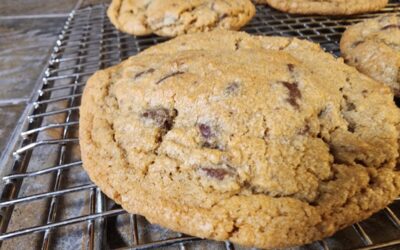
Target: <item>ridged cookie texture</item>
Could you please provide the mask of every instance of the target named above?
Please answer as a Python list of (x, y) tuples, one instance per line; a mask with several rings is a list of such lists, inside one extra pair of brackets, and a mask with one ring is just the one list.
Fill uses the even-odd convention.
[(158, 35), (171, 37), (188, 33), (209, 31), (218, 28), (233, 30), (237, 30), (249, 22), (255, 13), (255, 8), (250, 0), (167, 0), (113, 0), (107, 12), (109, 18), (116, 28), (124, 32), (135, 35), (148, 35), (154, 33)]
[(349, 27), (344, 33), (341, 39), (340, 48), (343, 56), (348, 64), (356, 67), (361, 72), (389, 86), (393, 91), (397, 97), (400, 97), (400, 17), (393, 15), (389, 15), (366, 20)]
[(268, 248), (298, 245), (321, 239), (353, 223), (364, 219), (388, 205), (400, 192), (400, 175), (395, 166), (399, 155), (399, 112), (393, 102), (393, 96), (390, 90), (325, 52), (317, 44), (292, 38), (252, 36), (244, 33), (222, 30), (182, 36), (151, 48), (115, 66), (95, 73), (88, 82), (84, 91), (80, 113), (80, 141), (84, 168), (102, 191), (129, 212), (143, 215), (151, 222), (191, 235), (218, 240), (228, 240), (242, 245)]
[(268, 4), (272, 7), (282, 11), (294, 14), (308, 14), (331, 15), (350, 15), (370, 12), (377, 11), (383, 8), (388, 4), (388, 0), (252, 0), (256, 3), (264, 4)]

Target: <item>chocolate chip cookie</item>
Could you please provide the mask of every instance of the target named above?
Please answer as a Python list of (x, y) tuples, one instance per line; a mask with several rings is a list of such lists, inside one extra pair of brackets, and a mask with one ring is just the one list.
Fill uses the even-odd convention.
[(176, 36), (182, 34), (196, 32), (209, 31), (215, 28), (220, 28), (234, 30), (238, 30), (252, 19), (255, 13), (255, 8), (250, 0), (193, 0), (189, 1), (185, 0), (113, 0), (109, 8), (107, 13), (112, 23), (120, 30), (127, 33), (135, 35), (147, 35), (153, 33), (162, 36)]
[(390, 15), (371, 19), (369, 19), (349, 27), (344, 33), (341, 40), (340, 47), (343, 56), (348, 64), (356, 67), (361, 72), (389, 86), (393, 91), (397, 97), (400, 97), (400, 18), (394, 15)]
[(348, 15), (371, 12), (379, 10), (386, 6), (389, 0), (254, 0), (255, 3), (261, 3), (268, 4), (272, 7), (282, 11), (294, 14), (308, 14), (331, 15)]
[(170, 41), (153, 47), (115, 66), (95, 73), (88, 82), (84, 91), (80, 113), (80, 141), (84, 169), (106, 195), (113, 199), (129, 212), (144, 215), (149, 221), (186, 234), (217, 240), (227, 240), (247, 246), (270, 248), (305, 244), (331, 235), (340, 229), (368, 217), (390, 203), (400, 192), (400, 174), (396, 168), (399, 152), (399, 133), (400, 115), (392, 100), (393, 96), (389, 88), (373, 80), (325, 52), (317, 44), (293, 38), (251, 36), (245, 33), (222, 30), (181, 36)]

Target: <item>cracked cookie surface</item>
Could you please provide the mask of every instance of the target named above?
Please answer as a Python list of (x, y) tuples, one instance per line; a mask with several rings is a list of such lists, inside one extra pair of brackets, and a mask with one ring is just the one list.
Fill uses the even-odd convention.
[(112, 23), (120, 30), (127, 33), (137, 35), (148, 35), (154, 33), (161, 36), (176, 36), (182, 34), (188, 33), (209, 31), (218, 28), (237, 30), (249, 22), (255, 13), (255, 8), (250, 0), (167, 0), (113, 0), (107, 12)]
[(393, 15), (389, 15), (371, 19), (369, 19), (349, 27), (344, 33), (341, 39), (340, 48), (343, 56), (348, 64), (354, 66), (361, 72), (371, 77), (376, 80), (389, 86), (397, 97), (400, 97), (400, 17)]
[(294, 14), (309, 14), (332, 15), (348, 15), (371, 12), (379, 10), (386, 6), (389, 0), (252, 0), (256, 3), (263, 4), (268, 4), (272, 7), (282, 11)]
[(392, 101), (393, 96), (389, 88), (368, 78), (321, 49), (317, 44), (292, 38), (251, 36), (242, 32), (221, 31), (181, 36), (170, 41), (150, 48), (116, 66), (98, 72), (90, 78), (84, 91), (80, 113), (80, 137), (83, 165), (90, 177), (103, 191), (129, 212), (143, 215), (151, 222), (191, 235), (218, 240), (228, 240), (244, 245), (266, 248), (281, 247), (303, 244), (329, 236), (340, 229), (370, 216), (390, 203), (400, 192), (400, 175), (396, 169), (399, 147), (399, 112)]

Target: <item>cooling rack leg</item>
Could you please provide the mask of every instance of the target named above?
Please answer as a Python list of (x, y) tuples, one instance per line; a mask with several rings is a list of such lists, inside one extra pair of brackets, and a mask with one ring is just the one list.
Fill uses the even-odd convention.
[(137, 215), (131, 214), (130, 215), (130, 223), (132, 240), (131, 245), (139, 245), (138, 225), (137, 220)]
[[(94, 245), (93, 249), (97, 250), (101, 250), (106, 248), (106, 243), (105, 241), (106, 237), (104, 237), (105, 233), (104, 219), (100, 217), (100, 219), (94, 221), (94, 242), (93, 240)], [(105, 203), (105, 197), (104, 195), (99, 188), (96, 188), (96, 192), (95, 199), (96, 203), (95, 208), (95, 212), (97, 213), (101, 213), (105, 211), (106, 204)]]

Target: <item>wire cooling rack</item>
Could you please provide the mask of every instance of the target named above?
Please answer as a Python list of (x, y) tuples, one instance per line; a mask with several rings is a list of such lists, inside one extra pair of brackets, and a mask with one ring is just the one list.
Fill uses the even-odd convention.
[[(118, 32), (110, 23), (106, 15), (107, 6), (99, 5), (71, 13), (63, 28), (52, 53), (47, 67), (38, 83), (38, 91), (29, 105), (30, 109), (22, 127), (20, 143), (16, 146), (10, 167), (3, 166), (2, 189), (0, 204), (0, 239), (3, 249), (194, 249), (244, 249), (228, 242), (223, 243), (199, 239), (174, 232), (149, 223), (141, 216), (128, 214), (112, 201), (106, 198), (96, 186), (90, 182), (81, 165), (77, 134), (80, 98), (87, 79), (95, 71), (118, 63), (122, 60), (166, 39), (155, 36), (151, 36), (139, 38)], [(376, 13), (345, 18), (336, 17), (294, 16), (275, 11), (265, 6), (257, 6), (257, 16), (243, 30), (255, 34), (294, 36), (305, 38), (319, 43), (329, 52), (339, 56), (338, 41), (346, 26), (363, 19), (397, 11), (400, 1), (393, 1), (384, 9)], [(368, 219), (338, 232), (335, 236), (300, 248), (301, 249), (347, 249), (400, 249), (400, 201), (395, 201), (392, 205)]]

